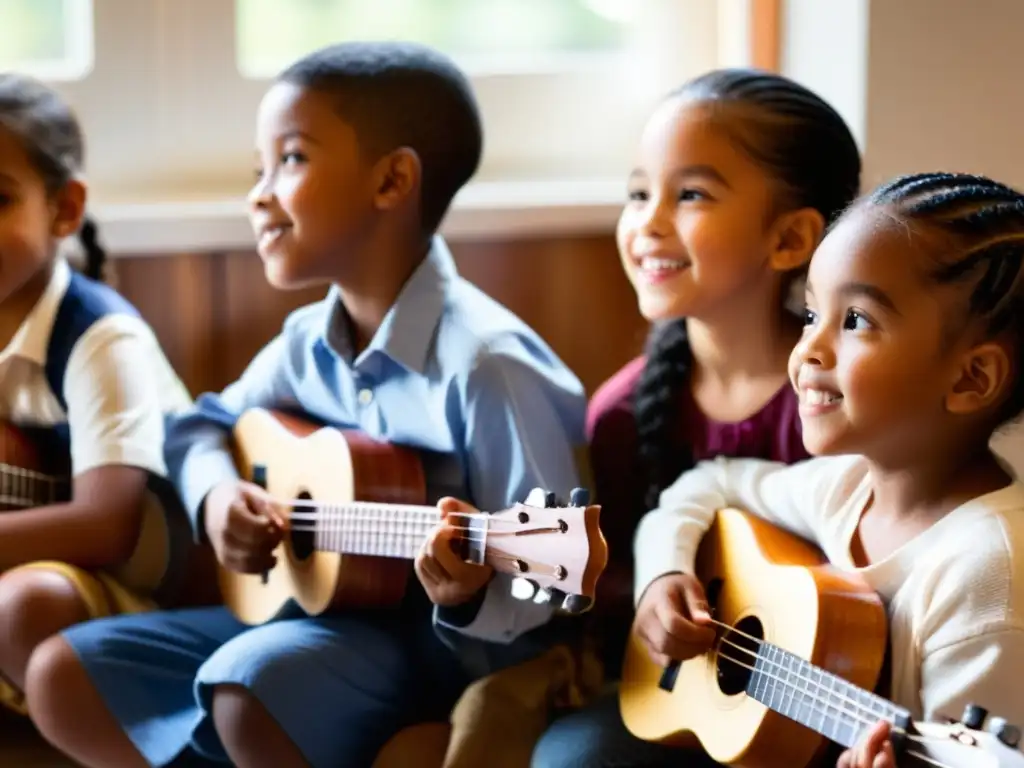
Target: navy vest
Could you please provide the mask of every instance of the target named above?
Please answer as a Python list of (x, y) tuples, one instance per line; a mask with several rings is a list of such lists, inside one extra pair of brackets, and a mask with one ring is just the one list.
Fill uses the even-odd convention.
[[(95, 322), (109, 315), (122, 314), (141, 317), (135, 307), (111, 287), (72, 271), (67, 291), (56, 313), (48, 344), (44, 369), (47, 383), (66, 414), (65, 379), (69, 359), (76, 344)], [(167, 569), (161, 583), (153, 589), (152, 596), (159, 602), (171, 600), (177, 595), (184, 578), (192, 545), (191, 525), (176, 490), (168, 479), (150, 474), (148, 490), (157, 500), (163, 514), (168, 555)], [(51, 472), (59, 466), (70, 473), (70, 429), (66, 420), (61, 424), (43, 427), (18, 427), (33, 440), (44, 456), (60, 458), (45, 462)]]
[(46, 355), (45, 374), (50, 387), (63, 409), (67, 408), (64, 392), (64, 381), (69, 358), (75, 345), (82, 336), (96, 321), (109, 314), (125, 314), (138, 317), (139, 313), (127, 300), (110, 287), (72, 271), (67, 291), (56, 313)]
[[(69, 359), (77, 342), (95, 322), (110, 314), (127, 314), (138, 317), (139, 313), (127, 300), (110, 287), (72, 270), (68, 287), (55, 315), (50, 337), (48, 341), (44, 371), (50, 389), (66, 413), (67, 407), (64, 385)], [(29, 436), (47, 458), (48, 469), (70, 471), (70, 431), (66, 421), (52, 426), (16, 425)]]

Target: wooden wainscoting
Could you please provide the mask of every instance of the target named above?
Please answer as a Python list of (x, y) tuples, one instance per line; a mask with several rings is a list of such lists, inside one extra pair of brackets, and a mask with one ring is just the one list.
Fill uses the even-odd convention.
[[(545, 338), (567, 365), (575, 371), (589, 393), (641, 348), (647, 325), (637, 311), (635, 296), (621, 269), (612, 236), (495, 242), (450, 242), (460, 273), (513, 311)], [(172, 363), (193, 394), (220, 389), (237, 377), (254, 354), (278, 332), (286, 315), (295, 308), (323, 297), (323, 289), (282, 292), (270, 288), (264, 278), (261, 264), (255, 253), (211, 253), (164, 256), (118, 257), (113, 263), (114, 284), (152, 324)]]

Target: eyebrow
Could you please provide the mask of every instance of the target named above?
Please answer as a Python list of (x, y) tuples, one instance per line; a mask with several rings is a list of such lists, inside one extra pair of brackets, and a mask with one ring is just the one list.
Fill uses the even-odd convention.
[[(730, 185), (721, 173), (711, 165), (703, 164), (683, 166), (669, 173), (669, 178), (673, 180), (700, 179), (717, 183), (728, 189), (732, 189)], [(640, 178), (646, 178), (647, 174), (642, 168), (636, 168), (631, 171), (629, 178), (631, 181)]]
[(18, 180), (14, 177), (4, 172), (0, 172), (0, 182), (8, 185), (15, 186), (19, 184)]
[(298, 138), (317, 145), (319, 142), (309, 134), (301, 130), (293, 129), (280, 134), (277, 138), (277, 140), (282, 142), (294, 138)]
[(729, 184), (722, 174), (713, 166), (705, 164), (698, 164), (683, 167), (675, 170), (671, 173), (671, 178), (686, 179), (702, 179), (715, 182), (727, 188), (731, 188)]
[(901, 314), (888, 294), (878, 287), (872, 284), (860, 282), (848, 282), (839, 287), (839, 294), (846, 297), (865, 297), (883, 306), (898, 315)]

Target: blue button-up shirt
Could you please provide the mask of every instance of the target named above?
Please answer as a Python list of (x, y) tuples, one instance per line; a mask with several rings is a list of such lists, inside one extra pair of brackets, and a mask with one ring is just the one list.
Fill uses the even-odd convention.
[[(522, 321), (459, 275), (442, 239), (437, 236), (428, 255), (409, 279), (367, 348), (353, 358), (345, 311), (336, 288), (322, 301), (290, 314), (281, 333), (259, 352), (239, 379), (218, 395), (202, 395), (193, 410), (169, 425), (166, 447), (169, 470), (195, 522), (205, 497), (215, 484), (238, 477), (227, 445), (233, 425), (243, 411), (253, 407), (298, 409), (329, 425), (360, 430), (376, 439), (425, 450), (424, 468), (430, 502), (446, 494), (466, 499), (482, 510), (500, 510), (525, 499), (531, 489), (539, 486), (565, 496), (579, 482), (573, 450), (582, 443), (586, 401), (582, 386), (545, 342)], [(435, 625), (481, 639), (506, 643), (551, 618), (550, 606), (512, 598), (509, 578), (499, 574), (491, 581), (475, 618), (461, 627), (447, 611), (434, 609)]]

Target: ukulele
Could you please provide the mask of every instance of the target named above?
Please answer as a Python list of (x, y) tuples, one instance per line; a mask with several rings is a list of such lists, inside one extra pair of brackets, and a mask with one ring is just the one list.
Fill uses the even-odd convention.
[[(654, 664), (635, 632), (630, 633), (619, 696), (622, 717), (628, 730), (641, 739), (688, 747), (699, 746), (717, 762), (747, 768), (804, 768), (813, 765), (829, 742), (852, 748), (866, 730), (883, 718), (893, 725), (892, 737), (899, 765), (917, 768), (1024, 768), (1024, 754), (1018, 750), (1020, 727), (993, 716), (984, 729), (987, 712), (971, 704), (959, 723), (915, 723), (908, 711), (871, 692), (883, 666), (887, 634), (886, 614), (880, 598), (854, 575), (828, 565), (819, 551), (803, 540), (743, 511), (721, 509), (697, 552), (696, 573), (705, 587), (719, 636), (709, 652), (663, 669)], [(810, 610), (794, 610), (793, 606), (809, 606)]]
[[(404, 595), (413, 559), (442, 516), (436, 506), (425, 506), (425, 481), (420, 459), (413, 450), (373, 440), (362, 433), (319, 426), (291, 415), (257, 408), (243, 412), (232, 433), (239, 476), (266, 489), (286, 509), (289, 528), (275, 551), (276, 565), (264, 574), (245, 574), (219, 567), (219, 584), (224, 603), (240, 621), (254, 626), (271, 620), (296, 603), (310, 617), (346, 608), (395, 606)], [(531, 581), (536, 588), (562, 597), (560, 608), (572, 614), (589, 609), (598, 579), (607, 563), (607, 546), (598, 526), (600, 506), (588, 504), (584, 489), (575, 489), (568, 505), (555, 508), (553, 494), (541, 494), (501, 512), (450, 515), (449, 520), (458, 530), (459, 553), (465, 560)]]
[[(163, 606), (172, 605), (178, 600), (189, 582), (194, 548), (190, 522), (178, 495), (166, 478), (150, 475), (143, 501), (143, 513), (139, 536), (132, 554), (124, 564), (108, 570), (123, 586), (150, 597)], [(56, 442), (33, 439), (31, 435), (35, 430), (18, 428), (0, 419), (0, 512), (27, 509), (70, 501), (72, 497), (72, 481), (69, 458), (64, 450), (58, 450)], [(50, 430), (40, 427), (40, 436)]]

